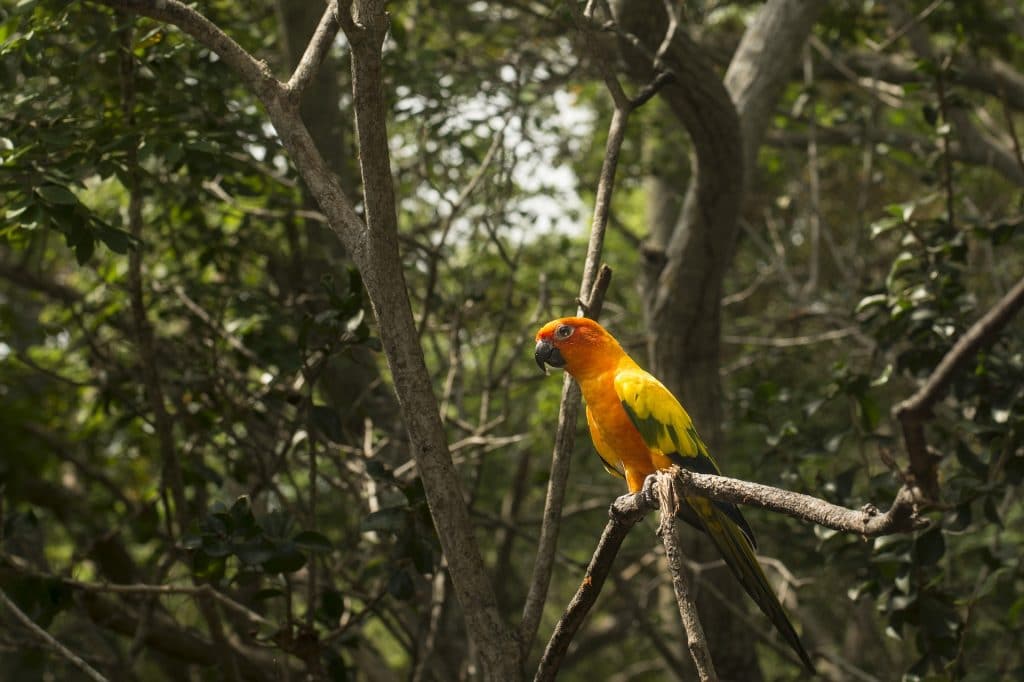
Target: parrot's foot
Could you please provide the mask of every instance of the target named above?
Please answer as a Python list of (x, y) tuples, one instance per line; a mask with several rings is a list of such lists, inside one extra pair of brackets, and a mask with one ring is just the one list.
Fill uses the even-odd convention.
[(646, 477), (640, 491), (636, 494), (642, 497), (639, 497), (643, 503), (651, 508), (659, 508), (659, 498), (655, 490), (657, 482), (656, 474), (652, 473)]

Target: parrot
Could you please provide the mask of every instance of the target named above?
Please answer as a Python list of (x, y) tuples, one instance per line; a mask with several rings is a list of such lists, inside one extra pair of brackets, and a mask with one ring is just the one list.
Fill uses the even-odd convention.
[[(640, 493), (649, 474), (675, 465), (698, 473), (720, 475), (720, 470), (696, 430), (690, 417), (675, 396), (655, 377), (643, 369), (630, 357), (613, 336), (594, 320), (582, 317), (567, 317), (553, 320), (541, 327), (535, 337), (535, 360), (543, 372), (547, 365), (564, 369), (578, 382), (586, 405), (586, 417), (593, 444), (604, 467), (610, 473), (624, 479), (630, 493)], [(690, 495), (678, 516), (708, 535), (721, 554), (731, 572), (796, 653), (809, 672), (815, 673), (814, 665), (782, 606), (775, 595), (755, 555), (756, 541), (752, 530), (736, 505)]]

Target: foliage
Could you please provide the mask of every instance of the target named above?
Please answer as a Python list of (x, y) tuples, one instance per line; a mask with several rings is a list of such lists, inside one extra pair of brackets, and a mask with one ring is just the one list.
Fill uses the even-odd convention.
[[(214, 55), (174, 29), (88, 4), (31, 1), (0, 5), (0, 428), (3, 432), (0, 587), (33, 620), (112, 679), (220, 678), (275, 679), (303, 670), (325, 679), (460, 679), (475, 665), (396, 404), (361, 280), (311, 204), (256, 101)], [(914, 391), (963, 332), (1011, 286), (1023, 266), (1020, 178), (972, 155), (956, 109), (1019, 160), (1020, 105), (966, 76), (997, 63), (1020, 77), (1020, 3), (945, 3), (918, 22), (941, 54), (922, 58), (876, 3), (844, 2), (826, 11), (808, 55), (813, 79), (794, 73), (761, 157), (723, 307), (727, 451), (719, 460), (728, 474), (816, 495), (847, 507), (890, 504), (906, 458), (891, 408)], [(451, 448), (506, 618), (518, 619), (532, 567), (561, 382), (538, 375), (528, 356), (540, 322), (573, 309), (590, 205), (610, 110), (606, 95), (558, 3), (395, 2), (385, 58), (393, 162), (408, 287)], [(1024, 475), (1024, 335), (1018, 320), (957, 379), (929, 425), (929, 441), (940, 457), (942, 498), (925, 532), (868, 541), (751, 511), (768, 569), (830, 678), (985, 679), (1018, 677), (1022, 669), (1021, 479)], [(685, 654), (675, 608), (661, 608), (665, 585), (650, 524), (635, 529), (618, 558), (618, 573), (563, 667), (565, 679), (662, 679)], [(639, 358), (647, 347), (638, 282), (655, 176), (667, 182), (678, 205), (691, 172), (688, 141), (667, 107), (655, 101), (636, 113), (627, 137), (606, 254), (616, 273), (604, 320)], [(581, 426), (559, 557), (541, 631), (544, 638), (574, 589), (621, 483), (603, 474)], [(272, 3), (211, 3), (200, 9), (282, 76), (285, 30)], [(12, 625), (0, 637), (0, 678), (72, 678), (70, 664)], [(723, 65), (755, 6), (695, 4), (685, 22), (704, 50)], [(796, 671), (768, 641), (757, 647), (766, 678), (791, 679)], [(175, 595), (105, 592), (109, 584), (180, 587)], [(760, 614), (727, 604), (764, 643)], [(325, 66), (341, 73), (347, 47), (339, 41)], [(207, 585), (241, 608), (203, 601)], [(694, 566), (697, 586), (714, 589), (702, 578), (715, 567)], [(348, 95), (337, 112), (351, 131)]]

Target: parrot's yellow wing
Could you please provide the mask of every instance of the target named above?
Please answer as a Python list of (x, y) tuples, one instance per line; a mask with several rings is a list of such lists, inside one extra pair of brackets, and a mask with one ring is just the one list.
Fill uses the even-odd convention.
[[(700, 473), (719, 474), (719, 469), (695, 429), (689, 416), (669, 390), (650, 374), (638, 368), (618, 370), (614, 383), (615, 389), (625, 411), (649, 448), (660, 452), (678, 466)], [(798, 655), (807, 668), (813, 672), (814, 667), (796, 632), (773, 591), (754, 553), (756, 546), (751, 528), (735, 505), (698, 497), (687, 497), (685, 502), (692, 514), (682, 510), (678, 516), (701, 527), (713, 541), (732, 573)]]
[[(624, 409), (648, 446), (658, 451), (680, 467), (699, 473), (720, 475), (720, 470), (697, 433), (690, 417), (675, 397), (661, 382), (644, 370), (637, 368), (618, 370), (614, 382), (615, 390)], [(737, 524), (754, 549), (757, 541), (749, 525), (737, 507), (732, 503), (714, 502), (714, 506), (724, 513)]]

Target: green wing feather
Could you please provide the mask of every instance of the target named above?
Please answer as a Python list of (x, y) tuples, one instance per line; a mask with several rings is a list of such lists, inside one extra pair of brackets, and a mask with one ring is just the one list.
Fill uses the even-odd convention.
[[(719, 474), (719, 469), (695, 429), (689, 416), (676, 399), (658, 380), (643, 370), (622, 370), (616, 377), (615, 388), (624, 409), (650, 448), (659, 450), (677, 465), (702, 473)], [(703, 529), (715, 544), (732, 573), (797, 654), (809, 671), (815, 672), (811, 660), (771, 587), (754, 553), (756, 545), (751, 529), (735, 505), (694, 497), (685, 500), (692, 514), (680, 512), (681, 517)]]
[[(620, 371), (616, 376), (615, 389), (624, 409), (648, 446), (660, 451), (676, 465), (698, 473), (719, 475), (720, 470), (696, 431), (691, 419), (679, 402), (665, 386), (650, 374), (640, 369)], [(758, 546), (751, 528), (735, 504), (714, 501), (715, 506), (738, 525), (754, 549)]]

